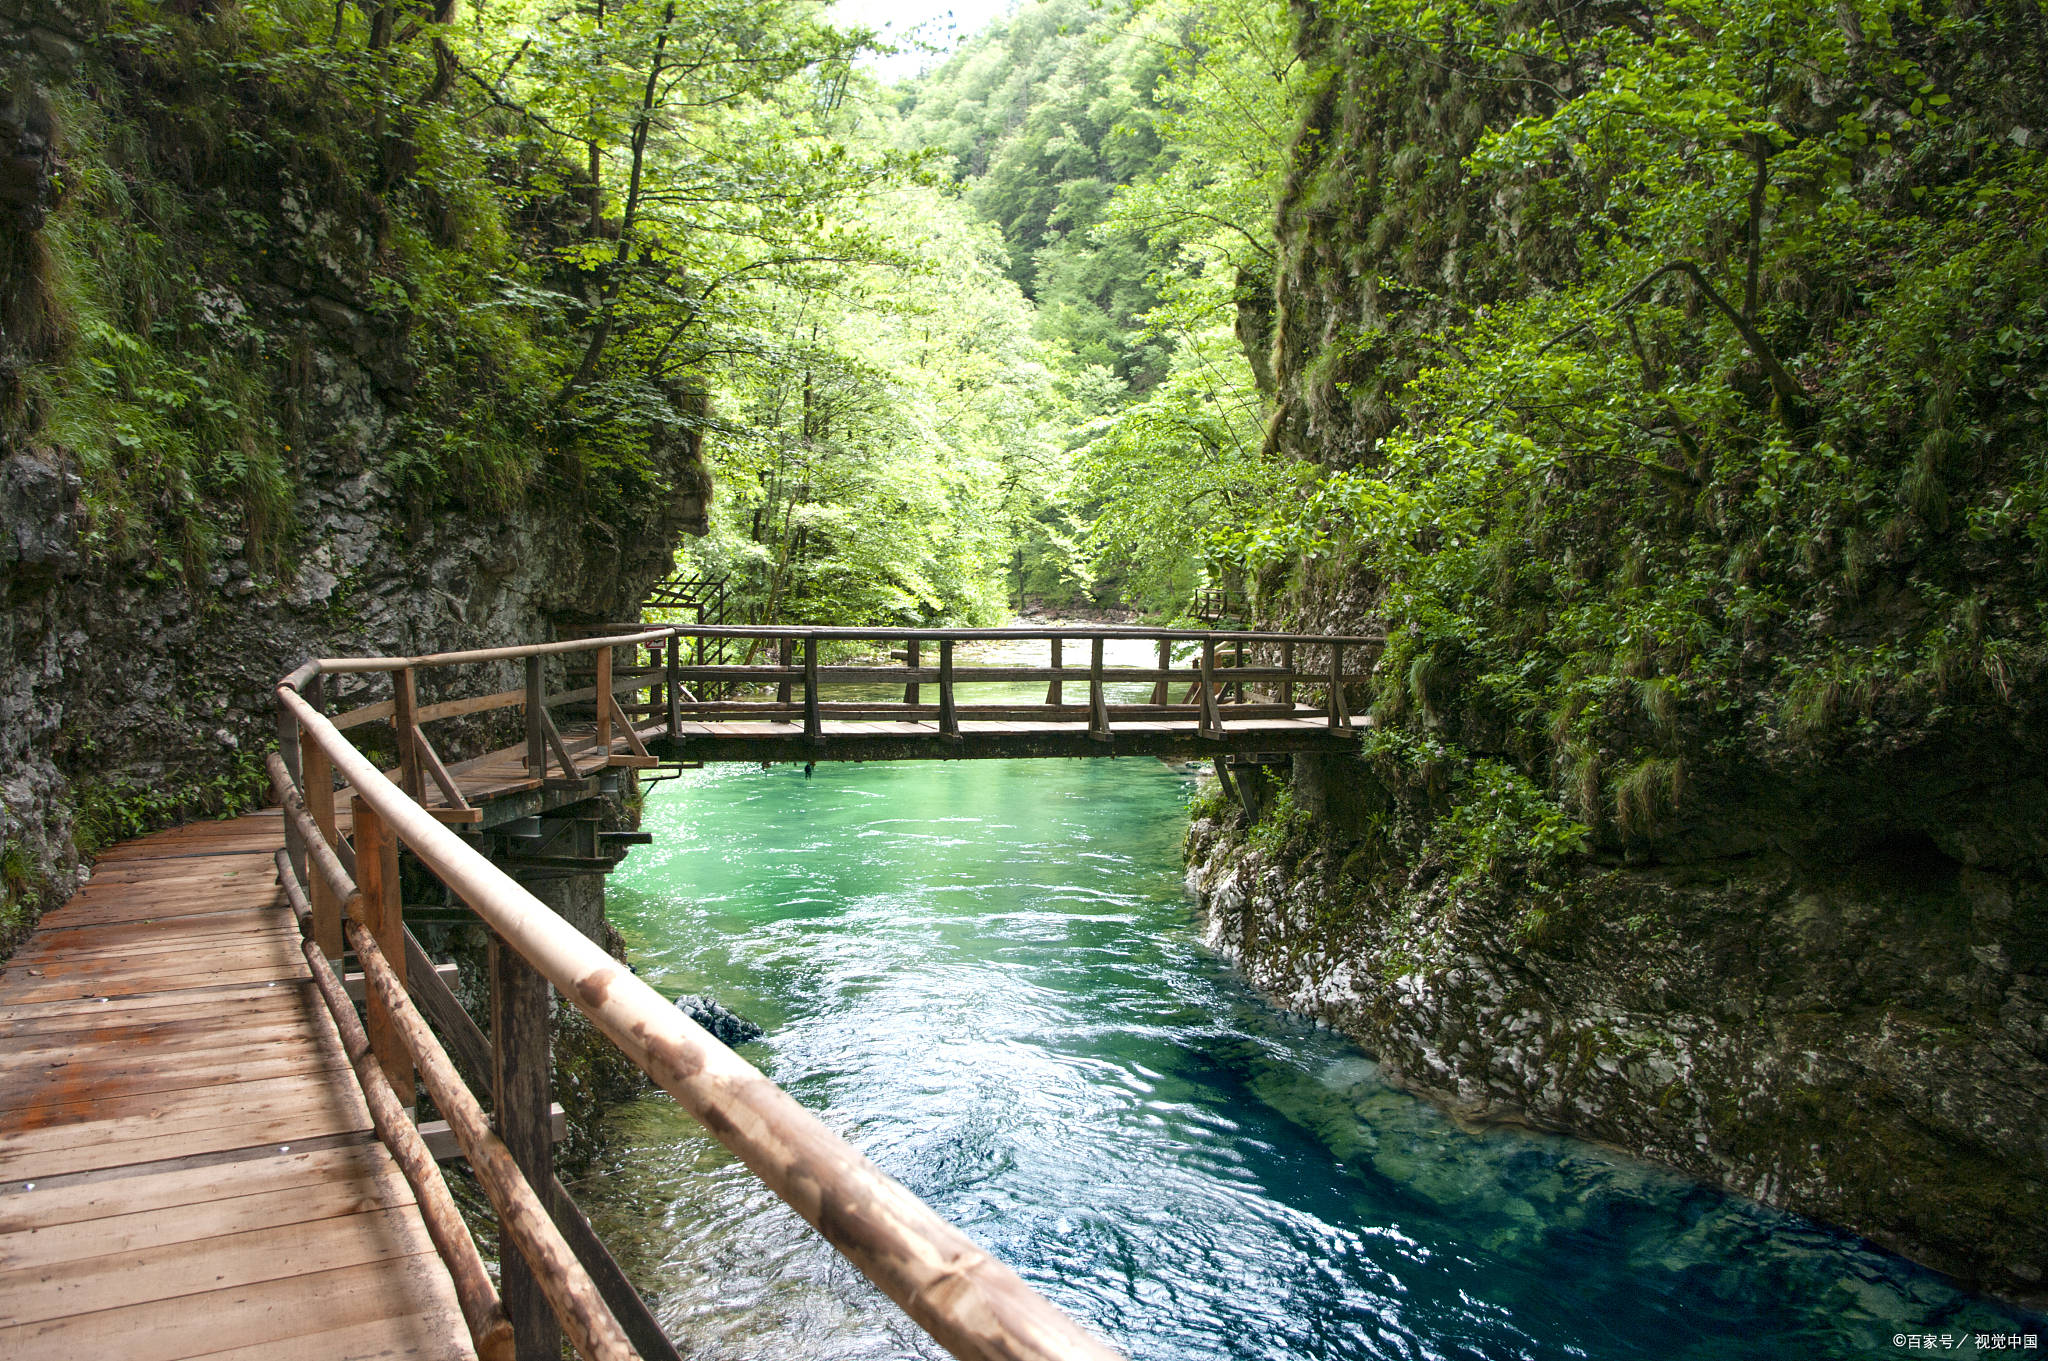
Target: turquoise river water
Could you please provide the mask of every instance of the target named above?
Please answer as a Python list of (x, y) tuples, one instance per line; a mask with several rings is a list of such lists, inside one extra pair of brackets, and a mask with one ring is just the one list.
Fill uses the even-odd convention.
[[(1507, 1130), (1472, 1132), (1387, 1084), (1354, 1045), (1267, 1006), (1201, 945), (1178, 854), (1192, 779), (1149, 759), (986, 762), (704, 768), (650, 791), (643, 826), (657, 835), (612, 877), (609, 908), (642, 975), (667, 994), (709, 992), (768, 1031), (740, 1051), (925, 1200), (1133, 1358), (1814, 1358), (1906, 1355), (1906, 1333), (1969, 1355), (1979, 1334), (2015, 1335), (2042, 1325), (1838, 1233), (1742, 1202), (1574, 1140)], [(794, 1360), (939, 1356), (900, 1314), (664, 1096), (615, 1110), (608, 1150), (578, 1193), (631, 1272), (659, 1289), (663, 1322), (688, 1357)]]

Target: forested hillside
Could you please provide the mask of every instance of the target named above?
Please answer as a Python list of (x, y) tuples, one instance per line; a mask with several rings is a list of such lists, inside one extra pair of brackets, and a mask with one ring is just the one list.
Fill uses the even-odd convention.
[[(1273, 217), (1301, 70), (1286, 6), (1257, 0), (1113, 6), (1058, 0), (1022, 6), (900, 95), (902, 145), (934, 148), (971, 209), (1001, 230), (1012, 276), (1034, 304), (1034, 329), (1069, 382), (1090, 398), (1067, 437), (1078, 458), (1058, 511), (1085, 526), (1080, 566), (1097, 592), (1170, 619), (1187, 609), (1196, 590), (1237, 580), (1221, 529), (1236, 524), (1276, 486), (1274, 463), (1260, 457), (1272, 318)], [(1059, 597), (1060, 583), (1048, 571), (1030, 579), (1030, 594)]]

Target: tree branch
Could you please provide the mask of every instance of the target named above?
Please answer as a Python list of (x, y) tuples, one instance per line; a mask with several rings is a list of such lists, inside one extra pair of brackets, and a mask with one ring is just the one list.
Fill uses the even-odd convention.
[[(1804, 425), (1808, 413), (1803, 392), (1765, 339), (1748, 318), (1732, 306), (1712, 284), (1694, 261), (1683, 259), (1661, 265), (1628, 289), (1601, 315), (1619, 315), (1637, 303), (1657, 280), (1674, 273), (1684, 274), (1717, 310), (1730, 321), (1749, 350), (1764, 368), (1785, 419), (1792, 426)], [(1593, 326), (1598, 316), (1579, 322), (1556, 335), (1538, 350), (1539, 355)]]
[(1757, 315), (1762, 234), (1762, 216), (1768, 184), (1769, 153), (1766, 138), (1753, 132), (1749, 138), (1755, 165), (1755, 172), (1748, 200), (1747, 253), (1744, 301), (1744, 315), (1752, 319)]
[(1676, 404), (1657, 380), (1653, 367), (1642, 344), (1632, 315), (1624, 317), (1632, 347), (1641, 365), (1644, 386), (1658, 398), (1672, 418), (1674, 433), (1683, 450), (1696, 466), (1702, 461), (1700, 448)]
[(622, 210), (619, 238), (609, 277), (603, 282), (600, 318), (591, 335), (577, 370), (556, 395), (551, 405), (558, 409), (591, 380), (616, 323), (616, 309), (632, 247), (632, 237), (645, 169), (646, 148), (652, 124), (652, 113), (664, 64), (664, 57), (676, 14), (676, 0), (669, 0), (657, 37), (630, 142), (631, 156), (627, 194)]
[(1263, 244), (1253, 235), (1237, 224), (1215, 214), (1194, 210), (1179, 210), (1142, 220), (1147, 228), (1192, 219), (1206, 221), (1234, 232), (1245, 239), (1259, 254), (1272, 261), (1275, 257), (1274, 250)]

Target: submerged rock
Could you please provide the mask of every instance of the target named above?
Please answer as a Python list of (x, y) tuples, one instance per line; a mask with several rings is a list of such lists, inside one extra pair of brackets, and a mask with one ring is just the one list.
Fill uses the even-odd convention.
[(675, 1003), (678, 1009), (720, 1041), (730, 1047), (761, 1038), (765, 1032), (762, 1027), (740, 1016), (707, 994), (679, 996)]

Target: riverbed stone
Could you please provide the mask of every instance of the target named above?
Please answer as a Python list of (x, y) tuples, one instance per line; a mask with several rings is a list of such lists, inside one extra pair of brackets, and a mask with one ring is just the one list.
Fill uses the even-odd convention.
[(763, 1027), (739, 1015), (708, 994), (694, 994), (677, 997), (675, 1006), (698, 1025), (729, 1047), (759, 1039), (766, 1033)]

